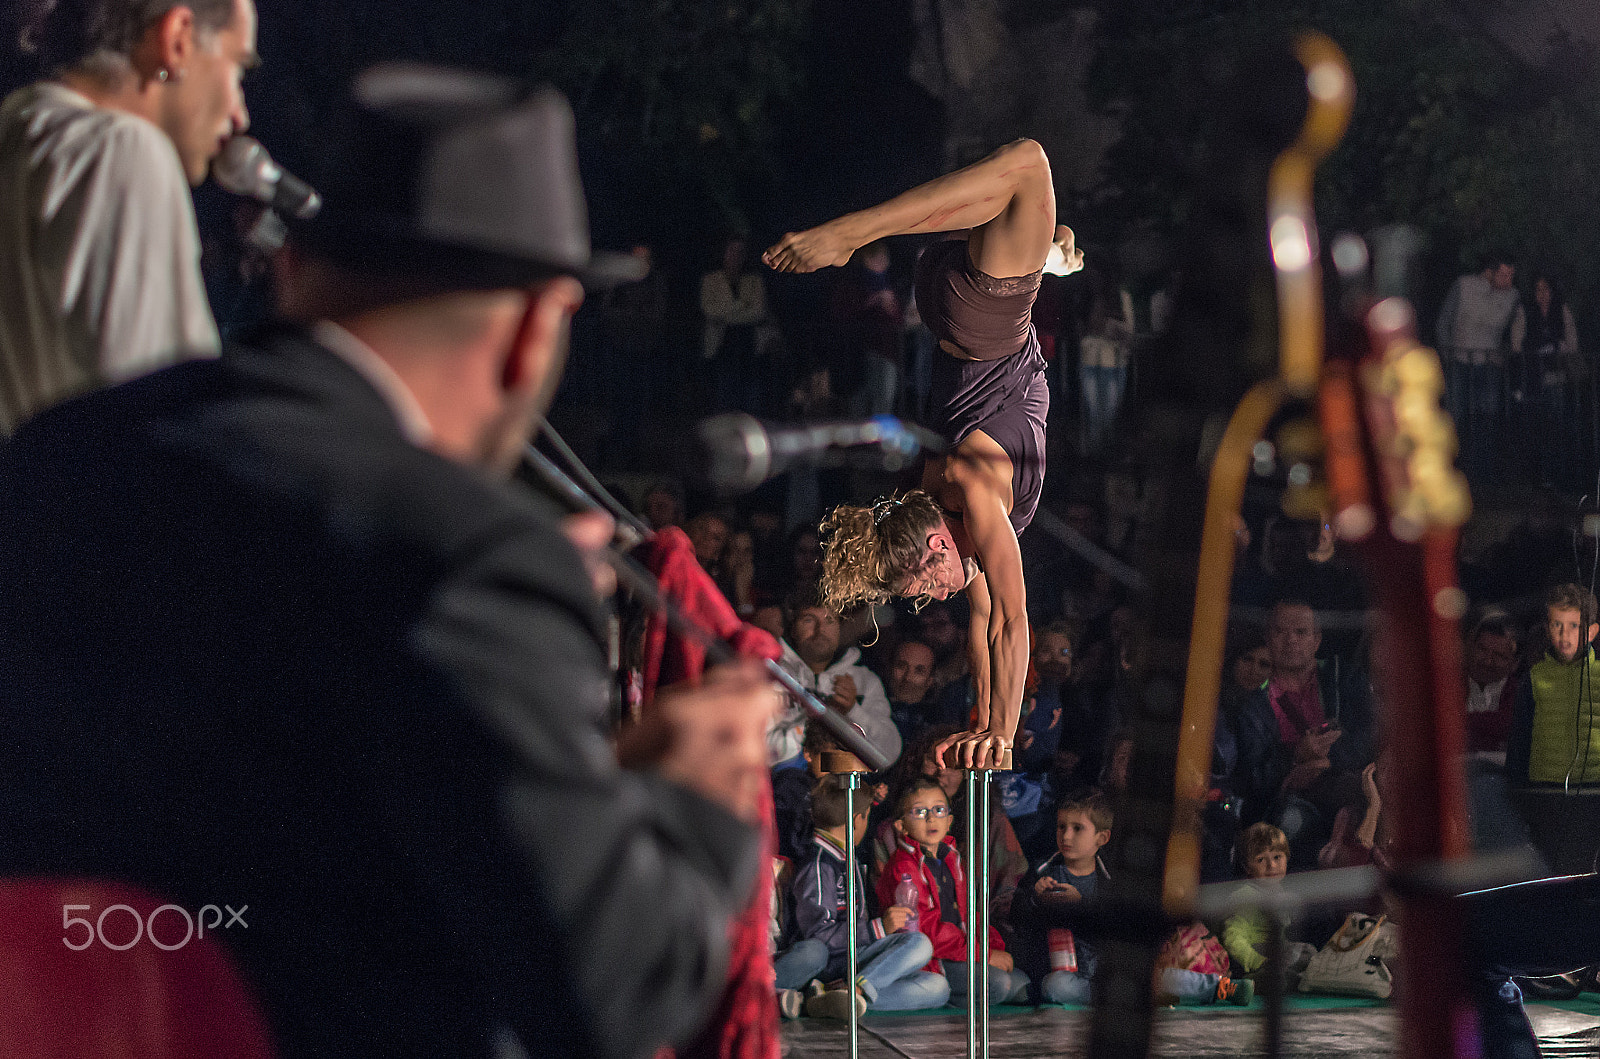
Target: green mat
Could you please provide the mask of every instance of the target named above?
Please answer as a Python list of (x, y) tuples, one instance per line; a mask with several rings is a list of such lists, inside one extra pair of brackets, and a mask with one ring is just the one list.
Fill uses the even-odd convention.
[[(952, 1016), (965, 1018), (966, 1008), (947, 1005), (937, 1008), (903, 1011), (869, 1011), (865, 1018), (915, 1018), (933, 1016)], [(1031, 1014), (1041, 1009), (1028, 1005), (995, 1005), (990, 1008), (991, 1018)]]
[[(1389, 1000), (1290, 993), (1284, 997), (1284, 1011), (1342, 1009), (1384, 1007), (1390, 1004)], [(1090, 1011), (1089, 1005), (1069, 1005), (1045, 1004), (1038, 1007), (1023, 1005), (996, 1005), (991, 1008), (991, 1018), (1003, 1018), (1051, 1010)], [(898, 1018), (936, 1016), (965, 1017), (966, 1009), (947, 1005), (939, 1008), (910, 1011), (870, 1011), (866, 1018)], [(1163, 1011), (1224, 1011), (1259, 1015), (1266, 1005), (1258, 995), (1251, 1005), (1242, 1007), (1230, 1004), (1189, 1004)], [(1569, 1010), (1600, 1015), (1600, 1003), (1582, 1000), (1576, 1000), (1551, 1005)]]
[[(1390, 999), (1384, 999), (1292, 993), (1285, 996), (1285, 1011), (1385, 1007), (1391, 1004)], [(1251, 1007), (1258, 1008), (1263, 1007), (1263, 1002), (1258, 995)]]

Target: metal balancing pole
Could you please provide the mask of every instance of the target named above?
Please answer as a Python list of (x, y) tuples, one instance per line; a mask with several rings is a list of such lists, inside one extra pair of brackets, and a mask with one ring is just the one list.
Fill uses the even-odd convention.
[(966, 834), (968, 840), (966, 889), (967, 899), (967, 1059), (989, 1059), (989, 979), (988, 975), (989, 937), (988, 881), (989, 865), (990, 815), (991, 808), (989, 784), (991, 772), (987, 769), (967, 769)]
[(980, 940), (980, 951), (982, 958), (978, 973), (981, 984), (980, 1029), (981, 1059), (989, 1059), (990, 1025), (990, 995), (988, 967), (990, 949), (989, 902), (988, 898), (991, 813), (990, 796), (990, 770), (985, 769), (978, 772), (981, 801), (979, 808), (980, 826), (975, 860), (976, 868), (972, 874), (977, 877), (979, 900), (977, 913), (975, 927)]
[(848, 1054), (851, 1059), (858, 1059), (859, 1045), (859, 1017), (856, 1004), (858, 971), (857, 862), (854, 824), (855, 816), (855, 795), (860, 786), (860, 775), (868, 770), (859, 757), (847, 751), (835, 750), (823, 752), (821, 772), (844, 776), (847, 797), (846, 896), (847, 951), (846, 956), (847, 988), (849, 996), (848, 1033)]
[(847, 794), (848, 838), (846, 845), (847, 875), (847, 988), (850, 997), (848, 1025), (848, 1052), (850, 1059), (857, 1059), (859, 1043), (859, 1018), (856, 1001), (858, 967), (857, 944), (858, 922), (856, 912), (857, 892), (857, 864), (854, 822), (855, 817), (854, 806), (855, 795), (860, 786), (860, 773), (852, 770), (845, 773)]
[(978, 903), (978, 875), (974, 868), (972, 853), (978, 836), (977, 805), (979, 799), (976, 788), (980, 771), (968, 768), (966, 777), (965, 832), (968, 847), (966, 885), (967, 909), (967, 957), (966, 976), (967, 1026), (966, 1059), (977, 1059), (978, 1051), (977, 977), (979, 943), (977, 931), (973, 929), (974, 913)]

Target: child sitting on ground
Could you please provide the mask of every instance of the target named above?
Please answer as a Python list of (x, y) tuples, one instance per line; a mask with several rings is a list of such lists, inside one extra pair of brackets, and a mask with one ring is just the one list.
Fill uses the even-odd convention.
[[(887, 798), (872, 811), (870, 827), (874, 878), (879, 878), (902, 840), (894, 825), (901, 797), (909, 786), (921, 779), (934, 779), (945, 792), (952, 813), (950, 832), (959, 848), (968, 849), (964, 834), (966, 786), (963, 769), (941, 767), (935, 749), (947, 738), (961, 731), (954, 726), (934, 725), (908, 747), (890, 772)], [(1018, 882), (1028, 869), (1028, 863), (999, 799), (993, 800), (990, 826), (988, 894), (991, 922), (1004, 937), (1009, 935), (1010, 905)]]
[(812, 827), (810, 797), (818, 777), (809, 766), (809, 760), (804, 751), (804, 742), (818, 738), (814, 729), (820, 729), (820, 725), (803, 725), (802, 749), (792, 757), (772, 765), (770, 775), (773, 793), (773, 808), (778, 840), (778, 853), (793, 862), (801, 860), (809, 848)]
[[(800, 752), (793, 758), (773, 766), (771, 772), (779, 854), (795, 862), (802, 861), (811, 847), (812, 822), (810, 797), (813, 786), (826, 774), (824, 758), (831, 753), (845, 753), (842, 746), (826, 728), (816, 723), (805, 723)], [(845, 760), (851, 768), (865, 768), (853, 754), (847, 754)], [(870, 776), (864, 776), (861, 790), (865, 793), (872, 784)]]
[[(1041, 992), (1044, 1001), (1063, 1004), (1088, 1004), (1097, 963), (1095, 944), (1084, 932), (1061, 927), (1059, 911), (1072, 904), (1099, 899), (1109, 877), (1098, 853), (1109, 840), (1113, 815), (1107, 798), (1093, 792), (1070, 797), (1057, 809), (1056, 830), (1057, 851), (1031, 874), (1019, 891), (1018, 930), (1030, 934), (1036, 949), (1043, 934), (1051, 969), (1043, 978)], [(1155, 983), (1157, 995), (1194, 1003), (1212, 1003), (1223, 1000), (1242, 1005), (1250, 1003), (1254, 986), (1220, 975), (1170, 966), (1159, 969)]]
[(783, 1018), (794, 1019), (801, 1014), (804, 997), (802, 990), (826, 968), (830, 956), (825, 942), (814, 938), (802, 938), (789, 943), (793, 932), (792, 898), (793, 866), (787, 857), (777, 856), (772, 859), (773, 875), (772, 913), (769, 922), (769, 942), (772, 951), (779, 1011)]
[[(1235, 892), (1235, 896), (1245, 898), (1271, 896), (1281, 884), (1286, 874), (1290, 847), (1286, 834), (1274, 825), (1263, 822), (1252, 825), (1240, 838), (1240, 853), (1249, 882)], [(1235, 974), (1258, 979), (1265, 973), (1271, 972), (1264, 949), (1269, 936), (1270, 920), (1265, 912), (1247, 908), (1229, 917), (1224, 925), (1222, 940), (1229, 953)], [(1294, 978), (1304, 969), (1317, 948), (1307, 943), (1286, 941), (1284, 945), (1286, 984), (1292, 987)], [(1280, 912), (1280, 930), (1287, 936), (1289, 921), (1286, 913)]]
[[(966, 878), (955, 841), (949, 834), (953, 821), (949, 799), (937, 779), (923, 778), (911, 781), (901, 793), (892, 825), (898, 841), (877, 882), (880, 901), (887, 905), (907, 881), (917, 893), (916, 928), (932, 940), (932, 956), (942, 964), (952, 997), (959, 1002), (966, 1000), (967, 915)], [(988, 974), (990, 1004), (1025, 1002), (1030, 980), (1015, 967), (998, 932), (991, 927)]]
[[(942, 976), (921, 969), (934, 955), (928, 938), (917, 932), (902, 932), (914, 910), (886, 902), (882, 919), (867, 919), (867, 888), (861, 864), (857, 863), (856, 908), (848, 909), (846, 879), (846, 842), (859, 843), (867, 828), (866, 795), (859, 795), (859, 810), (851, 812), (849, 791), (835, 777), (824, 777), (812, 791), (813, 844), (796, 873), (794, 889), (796, 923), (801, 937), (823, 941), (830, 957), (821, 977), (836, 984), (805, 1002), (806, 1015), (847, 1019), (852, 1001), (860, 1014), (868, 1010), (912, 1010), (943, 1006), (950, 992)], [(847, 970), (848, 916), (853, 914), (857, 923), (858, 976), (853, 989), (842, 980)]]

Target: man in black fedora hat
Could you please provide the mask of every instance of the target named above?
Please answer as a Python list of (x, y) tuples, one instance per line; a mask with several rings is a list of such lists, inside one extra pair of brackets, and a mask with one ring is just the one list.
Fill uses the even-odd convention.
[(663, 720), (618, 757), (605, 731), (604, 618), (574, 536), (593, 540), (502, 480), (557, 383), (581, 284), (628, 274), (614, 259), (591, 254), (566, 102), (495, 79), (429, 68), (387, 66), (364, 74), (319, 184), (326, 204), (318, 221), (294, 231), (279, 270), (285, 322), (223, 352), (52, 408), (18, 432), (0, 469), (0, 875), (98, 876), (133, 884), (185, 909), (248, 905), (247, 927), (214, 932), (240, 963), (284, 1056), (640, 1056), (691, 1033), (722, 986), (728, 919), (751, 894), (759, 864), (753, 818), (775, 696), (757, 669), (724, 668), (698, 689), (663, 696)]

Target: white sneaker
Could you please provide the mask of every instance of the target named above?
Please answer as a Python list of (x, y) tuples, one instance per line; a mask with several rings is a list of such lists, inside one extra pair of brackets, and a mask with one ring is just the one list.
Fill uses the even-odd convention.
[(786, 1019), (796, 1019), (800, 1017), (805, 999), (801, 991), (790, 989), (778, 989), (777, 994), (778, 1007), (782, 1017)]

